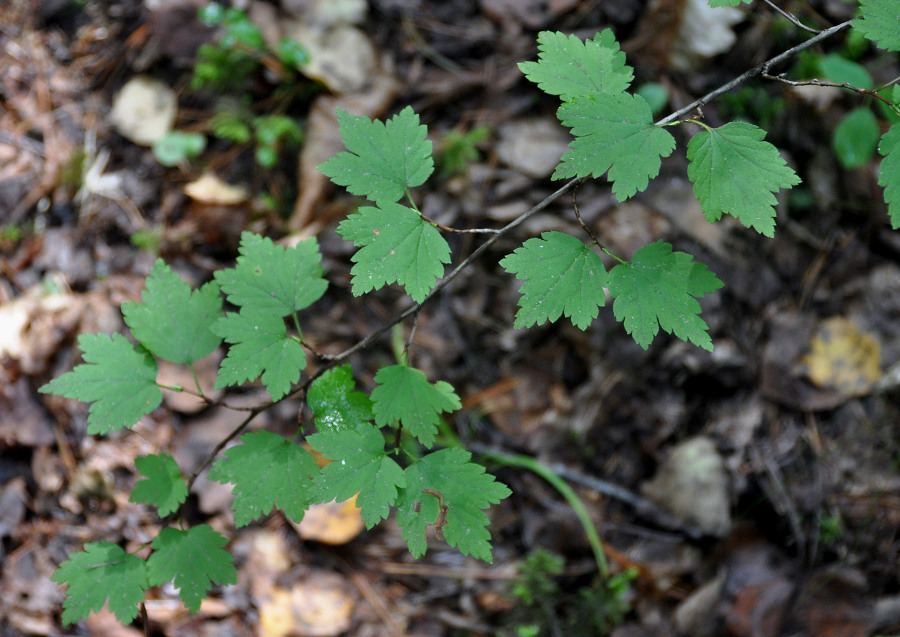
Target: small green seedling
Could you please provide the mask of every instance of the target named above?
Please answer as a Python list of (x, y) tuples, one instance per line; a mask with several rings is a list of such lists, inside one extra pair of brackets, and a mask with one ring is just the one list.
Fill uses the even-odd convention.
[(179, 165), (194, 157), (199, 156), (205, 150), (207, 141), (205, 136), (200, 133), (174, 130), (168, 133), (157, 141), (152, 148), (152, 152), (156, 160), (164, 166), (171, 167)]
[(479, 156), (478, 144), (487, 138), (491, 130), (485, 126), (478, 126), (466, 133), (456, 130), (449, 131), (443, 135), (438, 153), (435, 159), (438, 169), (444, 177), (449, 177), (464, 174), (470, 164), (478, 160)]

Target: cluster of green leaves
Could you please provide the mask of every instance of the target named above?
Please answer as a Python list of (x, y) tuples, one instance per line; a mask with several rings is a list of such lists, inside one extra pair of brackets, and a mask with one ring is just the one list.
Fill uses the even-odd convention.
[[(417, 557), (425, 554), (427, 526), (465, 555), (492, 560), (486, 508), (511, 494), (461, 447), (436, 448), (442, 415), (460, 409), (461, 401), (449, 383), (432, 381), (405, 361), (378, 369), (370, 395), (356, 389), (350, 366), (327, 367), (301, 386), (317, 427), (304, 441), (330, 463), (321, 468), (306, 447), (273, 432), (250, 431), (212, 463), (209, 478), (233, 485), (235, 525), (245, 525), (277, 508), (298, 522), (311, 504), (355, 497), (369, 529), (395, 510), (411, 553)], [(161, 260), (155, 264), (139, 302), (124, 302), (121, 313), (133, 336), (90, 334), (78, 337), (84, 362), (39, 390), (89, 403), (88, 434), (106, 434), (131, 426), (162, 404), (162, 390), (182, 391), (157, 383), (158, 359), (191, 366), (227, 343), (214, 388), (223, 389), (259, 379), (275, 403), (295, 393), (308, 361), (300, 317), (327, 289), (315, 238), (286, 248), (256, 234), (243, 234), (235, 267), (215, 272), (214, 279), (194, 290)], [(526, 327), (565, 317), (584, 330), (610, 297), (614, 315), (640, 346), (647, 348), (660, 330), (711, 351), (712, 343), (697, 300), (723, 285), (707, 267), (661, 240), (642, 247), (627, 261), (598, 244), (559, 232), (544, 232), (507, 255), (500, 264), (522, 281), (515, 326)], [(370, 201), (338, 226), (338, 233), (356, 247), (351, 285), (356, 296), (397, 282), (417, 304), (429, 298), (452, 253), (438, 225), (421, 214), (411, 193), (434, 173), (432, 146), (418, 117), (409, 106), (384, 123), (338, 110), (338, 120), (346, 149), (319, 167), (333, 182)], [(607, 175), (615, 195), (622, 201), (645, 189), (677, 142), (652, 116), (668, 97), (657, 89), (630, 91), (633, 73), (610, 30), (586, 41), (559, 33), (540, 33), (538, 61), (519, 65), (528, 78), (563, 101), (557, 114), (575, 137), (554, 174), (557, 179)], [(122, 621), (132, 621), (147, 589), (173, 580), (186, 606), (195, 612), (212, 586), (235, 583), (235, 571), (225, 537), (204, 524), (185, 529), (182, 524), (161, 529), (144, 558), (108, 541), (89, 543), (56, 571), (54, 581), (69, 584), (62, 620), (71, 624), (106, 604)], [(773, 236), (775, 193), (799, 182), (758, 126), (735, 121), (714, 129), (692, 118), (678, 123), (700, 127), (687, 144), (688, 174), (707, 220), (716, 221), (726, 213), (766, 236)], [(130, 501), (154, 505), (162, 518), (177, 518), (190, 484), (172, 456), (163, 452), (136, 459), (141, 478), (134, 486)], [(900, 0), (862, 0), (858, 31), (888, 51), (900, 51)], [(223, 44), (229, 64), (263, 46), (259, 33), (239, 12), (209, 5), (203, 19), (226, 27)], [(880, 176), (894, 227), (900, 227), (900, 129), (894, 124), (877, 141), (883, 158)], [(250, 138), (274, 148), (297, 132), (281, 119), (254, 118), (250, 123), (224, 119), (217, 125), (222, 136)], [(614, 612), (601, 621), (622, 616), (627, 578), (601, 584)], [(891, 111), (900, 112), (900, 90), (895, 86), (887, 99)], [(279, 46), (285, 65), (297, 51)], [(737, 5), (743, 0), (710, 0), (714, 6)], [(597, 248), (613, 260), (608, 271)], [(538, 584), (552, 588), (555, 582), (545, 577)], [(235, 311), (223, 310), (225, 298)], [(475, 148), (470, 138), (460, 147)]]
[[(630, 598), (630, 583), (638, 574), (634, 571), (624, 571), (603, 581), (597, 578), (589, 585), (574, 590), (572, 586), (561, 586), (559, 580), (564, 574), (565, 561), (562, 557), (539, 547), (529, 554), (518, 567), (518, 575), (512, 584), (512, 594), (519, 604), (510, 614), (513, 631), (502, 630), (499, 635), (532, 636), (543, 635), (552, 632), (571, 634), (609, 635), (616, 626), (621, 624), (631, 608)], [(561, 632), (560, 618), (564, 625)]]
[(288, 73), (309, 62), (309, 54), (301, 44), (289, 38), (283, 38), (272, 51), (265, 42), (260, 28), (250, 20), (245, 12), (235, 8), (226, 8), (215, 2), (201, 8), (198, 13), (201, 23), (211, 27), (221, 27), (222, 31), (215, 44), (204, 44), (199, 48), (191, 87), (196, 90), (207, 89), (219, 91), (241, 87), (248, 77), (258, 69), (263, 60), (268, 57), (279, 61), (283, 67), (283, 72)]
[[(664, 127), (688, 123), (700, 128), (687, 143), (688, 175), (705, 216), (712, 223), (727, 214), (767, 237), (775, 235), (777, 192), (800, 183), (800, 179), (765, 139), (765, 130), (747, 122), (731, 122), (715, 129), (696, 119), (663, 124), (653, 123), (651, 106), (640, 91), (629, 92), (633, 74), (611, 31), (605, 30), (586, 42), (564, 33), (543, 32), (538, 36), (539, 60), (518, 65), (525, 75), (544, 91), (562, 98), (558, 116), (574, 138), (553, 175), (554, 179), (608, 175), (614, 194), (621, 202), (646, 188), (659, 171), (662, 158), (672, 153), (677, 141)], [(646, 349), (660, 329), (711, 351), (712, 345), (697, 299), (721, 287), (721, 282), (701, 264), (659, 242), (640, 248), (628, 262), (603, 248), (617, 263), (607, 272), (595, 251), (574, 237), (555, 232), (530, 240), (500, 263), (524, 281), (516, 325), (525, 327), (566, 316), (584, 330), (607, 300), (603, 286), (614, 300), (613, 311), (637, 343)], [(874, 114), (867, 106), (851, 112), (834, 133), (834, 148), (846, 167), (856, 167), (868, 162), (876, 147), (883, 156), (879, 181), (884, 187), (892, 225), (900, 228), (900, 163), (895, 154), (900, 134), (894, 125), (883, 136)], [(900, 36), (894, 28), (900, 11), (899, 0), (864, 0), (861, 7), (863, 19), (854, 26), (868, 38), (889, 51), (900, 51)], [(831, 81), (852, 83), (871, 90), (873, 82), (863, 68), (839, 57), (825, 57), (819, 65)], [(880, 94), (888, 104), (887, 113), (893, 122), (900, 111), (900, 85)], [(737, 5), (741, 0), (721, 0), (712, 6)]]
[(281, 152), (286, 149), (299, 147), (303, 139), (303, 132), (296, 120), (285, 115), (270, 114), (266, 115), (256, 115), (248, 108), (232, 104), (223, 100), (220, 104), (215, 115), (210, 119), (209, 123), (212, 134), (221, 139), (239, 144), (247, 144), (253, 142), (255, 146), (255, 158), (257, 163), (264, 168), (273, 168), (277, 163)]
[(491, 130), (485, 126), (478, 126), (465, 133), (458, 130), (452, 130), (445, 133), (442, 137), (439, 151), (436, 157), (436, 163), (439, 171), (446, 177), (464, 174), (470, 164), (479, 158), (478, 144), (487, 138)]
[[(549, 232), (530, 240), (500, 262), (505, 269), (524, 280), (515, 326), (523, 328), (567, 315), (578, 328), (586, 329), (606, 301), (606, 286), (615, 300), (613, 312), (640, 346), (647, 348), (660, 329), (710, 350), (712, 345), (706, 324), (699, 318), (700, 307), (697, 299), (722, 286), (720, 281), (702, 265), (683, 252), (673, 252), (669, 244), (659, 242), (642, 248), (630, 262), (621, 261), (608, 274), (598, 254), (578, 238), (558, 232)], [(400, 284), (415, 301), (422, 302), (434, 287), (450, 258), (450, 247), (434, 222), (425, 219), (414, 204), (411, 189), (424, 183), (432, 172), (431, 142), (427, 140), (427, 129), (409, 106), (384, 123), (338, 111), (340, 129), (346, 149), (319, 167), (334, 182), (373, 202), (375, 206), (363, 206), (338, 226), (338, 233), (357, 247), (351, 272), (353, 293), (359, 295), (395, 282)], [(649, 119), (649, 109), (640, 97), (626, 96), (635, 103), (644, 103)], [(558, 80), (557, 70), (540, 69), (548, 75)], [(596, 157), (597, 148), (584, 155)], [(564, 40), (582, 46), (580, 40)], [(398, 202), (405, 197), (409, 206)], [(559, 83), (551, 87), (562, 91)]]
[[(880, 167), (878, 183), (884, 187), (889, 216), (893, 229), (900, 229), (900, 128), (900, 86), (875, 87), (873, 79), (866, 68), (847, 58), (861, 54), (871, 42), (887, 52), (900, 52), (900, 0), (859, 0), (859, 19), (853, 23), (853, 31), (844, 46), (844, 55), (833, 53), (823, 56), (808, 54), (800, 59), (807, 77), (817, 77), (839, 84), (844, 84), (867, 91), (875, 91), (881, 99), (878, 104), (882, 114), (890, 126), (885, 133), (869, 106), (856, 107), (843, 117), (832, 134), (832, 148), (843, 167), (849, 169), (859, 168), (871, 160), (876, 149), (883, 157)], [(751, 0), (710, 0), (711, 7), (735, 6)]]
[[(240, 144), (254, 143), (256, 161), (262, 168), (273, 168), (284, 150), (298, 147), (302, 141), (302, 131), (296, 120), (284, 114), (255, 115), (250, 107), (250, 96), (246, 91), (247, 80), (263, 65), (278, 69), (279, 86), (291, 87), (296, 85), (298, 68), (309, 62), (309, 56), (302, 44), (289, 38), (282, 39), (273, 49), (266, 44), (259, 27), (251, 21), (245, 12), (235, 8), (226, 8), (215, 2), (201, 7), (197, 14), (204, 25), (221, 28), (215, 44), (202, 44), (198, 50), (191, 87), (194, 91), (212, 91), (218, 95), (217, 113), (209, 121), (210, 130), (215, 137)], [(169, 167), (178, 166), (203, 153), (208, 142), (204, 133), (173, 130), (154, 144), (152, 151), (159, 164)], [(289, 96), (297, 91), (291, 90), (279, 91)], [(281, 109), (287, 104), (287, 100), (279, 100)]]
[[(488, 561), (492, 560), (486, 508), (511, 493), (459, 447), (422, 453), (434, 447), (442, 412), (459, 410), (461, 401), (447, 382), (430, 383), (423, 372), (406, 365), (391, 365), (378, 370), (371, 396), (356, 390), (349, 365), (328, 369), (308, 386), (307, 400), (318, 430), (305, 438), (312, 450), (333, 461), (321, 470), (310, 452), (297, 443), (265, 430), (247, 433), (211, 465), (210, 479), (233, 484), (235, 525), (243, 526), (277, 508), (298, 522), (311, 504), (356, 496), (363, 519), (369, 529), (387, 516), (393, 506), (412, 554), (425, 554), (427, 526), (438, 525), (444, 539), (463, 553)], [(86, 334), (77, 341), (85, 362), (39, 389), (89, 403), (88, 434), (105, 434), (130, 427), (161, 404), (163, 388), (157, 383), (158, 359), (191, 366), (225, 342), (229, 347), (213, 387), (233, 387), (258, 378), (275, 402), (289, 395), (307, 364), (299, 314), (322, 296), (327, 287), (315, 238), (286, 249), (259, 235), (244, 233), (235, 267), (217, 271), (213, 280), (194, 290), (160, 259), (149, 276), (140, 302), (124, 302), (121, 311), (136, 343), (122, 335)], [(69, 584), (63, 620), (71, 624), (106, 602), (123, 622), (132, 620), (147, 588), (173, 579), (187, 608), (195, 612), (212, 585), (234, 583), (234, 570), (225, 537), (204, 525), (186, 530), (167, 526), (151, 544), (152, 554), (145, 560), (109, 542), (91, 543), (59, 568), (54, 580)], [(144, 478), (136, 483), (129, 499), (155, 506), (162, 518), (176, 513), (188, 495), (187, 483), (172, 455), (162, 453), (138, 458), (135, 465)], [(223, 295), (238, 311), (223, 312)], [(401, 441), (393, 448), (385, 440)]]
[[(500, 263), (523, 281), (516, 326), (525, 327), (566, 316), (580, 329), (586, 329), (605, 303), (607, 291), (614, 301), (613, 312), (640, 346), (647, 348), (660, 329), (711, 351), (713, 345), (705, 322), (701, 319), (698, 299), (722, 286), (721, 282), (701, 264), (662, 241), (643, 247), (628, 262), (604, 249), (616, 262), (608, 272), (592, 245), (585, 245), (580, 239), (556, 231), (528, 241)], [(634, 76), (610, 29), (586, 41), (560, 33), (543, 32), (538, 36), (539, 61), (519, 63), (524, 75), (546, 92), (563, 99), (558, 114), (563, 124), (570, 128), (574, 138), (553, 175), (554, 179), (608, 175), (615, 196), (622, 201), (645, 189), (659, 171), (662, 159), (675, 149), (675, 138), (664, 128), (653, 123), (651, 106), (641, 92), (628, 92)], [(774, 226), (773, 192), (796, 181), (773, 147), (762, 141), (763, 131), (738, 123), (717, 130), (704, 127), (691, 141), (688, 151), (694, 170), (689, 172), (707, 219), (716, 220), (725, 212), (768, 234)]]

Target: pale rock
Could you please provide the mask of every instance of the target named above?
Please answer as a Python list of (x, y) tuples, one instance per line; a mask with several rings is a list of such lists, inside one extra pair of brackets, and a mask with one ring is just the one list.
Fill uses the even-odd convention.
[(687, 0), (682, 11), (678, 38), (674, 44), (671, 59), (672, 66), (679, 70), (686, 71), (692, 70), (701, 61), (727, 51), (736, 43), (736, 36), (731, 27), (744, 20), (744, 13), (736, 7), (711, 7), (707, 0)]
[(137, 76), (128, 81), (114, 97), (109, 119), (119, 133), (136, 144), (150, 146), (171, 131), (175, 120), (177, 105), (177, 99), (173, 90), (158, 80), (144, 76)]
[(644, 495), (709, 535), (723, 537), (729, 532), (731, 525), (727, 476), (722, 458), (709, 438), (697, 437), (684, 442), (675, 447), (661, 465), (653, 479), (641, 486)]
[(501, 160), (510, 167), (535, 179), (545, 178), (550, 176), (558, 164), (562, 155), (567, 151), (570, 137), (558, 123), (548, 118), (534, 118), (536, 119), (515, 120), (502, 125), (499, 130), (499, 141), (497, 145), (497, 152)]

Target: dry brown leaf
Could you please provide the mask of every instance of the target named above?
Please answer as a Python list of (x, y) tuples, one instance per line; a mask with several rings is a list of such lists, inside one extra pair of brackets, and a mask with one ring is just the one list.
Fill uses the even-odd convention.
[(184, 186), (184, 193), (193, 200), (210, 205), (235, 205), (246, 201), (248, 197), (247, 191), (244, 187), (228, 184), (212, 173), (206, 172), (198, 179)]

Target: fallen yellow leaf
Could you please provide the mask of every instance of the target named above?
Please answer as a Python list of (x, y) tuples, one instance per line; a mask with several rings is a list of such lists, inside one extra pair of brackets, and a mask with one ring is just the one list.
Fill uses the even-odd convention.
[(811, 351), (803, 359), (810, 381), (817, 386), (836, 391), (847, 396), (860, 396), (869, 393), (875, 383), (882, 375), (879, 341), (872, 335), (861, 331), (853, 321), (838, 316), (822, 322), (817, 333), (811, 344)]

